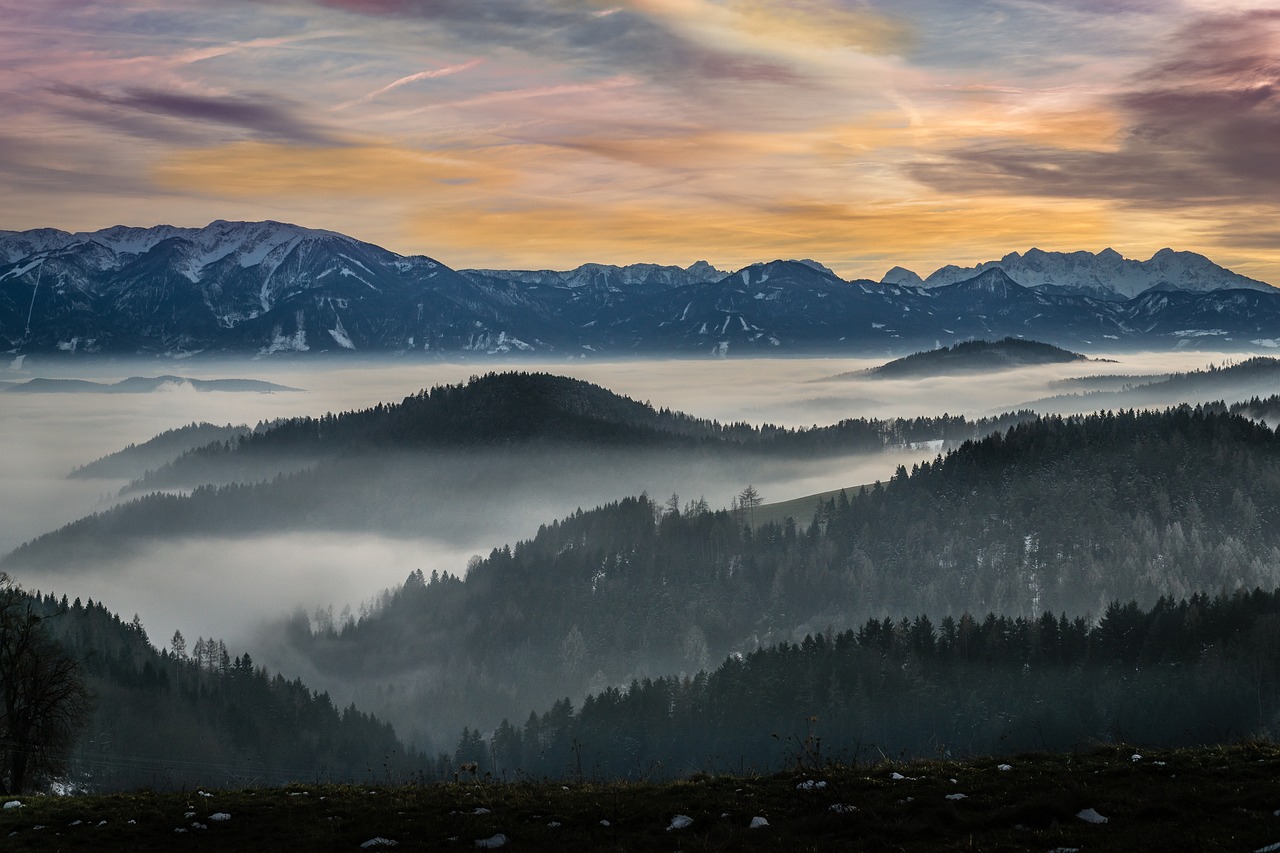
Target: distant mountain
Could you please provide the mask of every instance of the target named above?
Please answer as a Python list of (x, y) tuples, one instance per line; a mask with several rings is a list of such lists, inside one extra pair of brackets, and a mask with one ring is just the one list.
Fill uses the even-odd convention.
[(515, 282), (527, 285), (539, 285), (602, 292), (658, 292), (665, 289), (721, 280), (729, 273), (715, 268), (705, 261), (698, 261), (686, 268), (642, 263), (623, 266), (588, 263), (569, 271), (533, 270), (459, 270), (462, 275), (476, 282), (493, 281)]
[(301, 389), (260, 380), (240, 379), (219, 379), (205, 380), (169, 375), (153, 377), (132, 377), (113, 383), (103, 383), (74, 379), (35, 378), (0, 389), (9, 393), (147, 393), (178, 387), (184, 387), (203, 392), (235, 392), (262, 393), (297, 392)]
[(20, 358), (32, 354), (308, 356), (358, 352), (436, 357), (609, 355), (898, 354), (975, 338), (1030, 337), (1073, 349), (1198, 347), (1267, 350), (1280, 348), (1280, 291), (1219, 267), (1201, 256), (1164, 250), (1147, 262), (1126, 261), (1113, 252), (1061, 254), (1031, 251), (972, 268), (946, 267), (925, 279), (897, 266), (881, 282), (844, 280), (815, 260), (758, 263), (727, 275), (703, 261), (687, 266), (587, 264), (570, 271), (453, 270), (426, 256), (402, 256), (337, 233), (275, 222), (216, 222), (202, 228), (116, 228), (74, 234), (50, 229), (0, 233), (0, 351)]
[[(1280, 394), (1280, 358), (1255, 357), (1236, 364), (1175, 374), (1165, 377), (1128, 377), (1128, 382), (1117, 382), (1125, 377), (1102, 377), (1095, 390), (1040, 399), (1024, 404), (1039, 411), (1062, 412), (1084, 412), (1127, 407), (1155, 407), (1172, 405), (1180, 401), (1206, 401), (1221, 400), (1231, 403)], [(1077, 386), (1088, 388), (1087, 380), (1082, 380)]]
[(996, 261), (987, 261), (974, 267), (944, 266), (922, 280), (916, 273), (895, 266), (883, 278), (884, 283), (919, 285), (929, 288), (953, 284), (994, 268), (1000, 268), (1020, 284), (1032, 288), (1049, 288), (1059, 293), (1072, 293), (1110, 300), (1121, 300), (1134, 297), (1153, 288), (1159, 289), (1201, 292), (1229, 289), (1275, 290), (1270, 285), (1232, 272), (1195, 253), (1161, 249), (1148, 261), (1126, 259), (1109, 247), (1096, 255), (1085, 250), (1069, 253), (1047, 252), (1034, 248), (1023, 254), (1013, 252)]
[(862, 375), (880, 378), (909, 378), (1007, 369), (1026, 366), (1066, 363), (1089, 360), (1086, 356), (1043, 343), (1010, 337), (994, 342), (980, 340), (963, 342), (952, 346), (913, 354), (865, 371)]

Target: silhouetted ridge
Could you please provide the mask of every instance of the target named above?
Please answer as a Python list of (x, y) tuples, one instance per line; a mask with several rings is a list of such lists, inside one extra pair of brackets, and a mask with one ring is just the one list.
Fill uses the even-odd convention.
[(1042, 342), (1011, 337), (993, 342), (982, 340), (968, 341), (929, 351), (916, 353), (868, 370), (866, 374), (881, 378), (904, 377), (1004, 369), (1025, 366), (1064, 363), (1088, 360), (1086, 356)]

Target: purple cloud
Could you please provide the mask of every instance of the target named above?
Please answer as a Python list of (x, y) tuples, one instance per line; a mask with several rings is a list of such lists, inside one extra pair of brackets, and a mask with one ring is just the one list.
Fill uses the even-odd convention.
[[(47, 90), (92, 106), (109, 108), (108, 110), (82, 109), (73, 111), (79, 117), (147, 138), (165, 138), (177, 142), (202, 138), (181, 126), (192, 122), (221, 125), (247, 131), (257, 137), (308, 144), (333, 144), (336, 140), (323, 129), (297, 116), (291, 106), (269, 96), (255, 95), (220, 97), (170, 92), (147, 88), (129, 88), (118, 94), (65, 84), (53, 84)], [(167, 128), (145, 117), (158, 117), (179, 122), (178, 129)]]
[(1127, 119), (1126, 133), (1116, 151), (1083, 151), (1012, 143), (962, 146), (946, 152), (940, 160), (914, 164), (909, 173), (922, 182), (941, 190), (1113, 199), (1146, 206), (1180, 206), (1196, 204), (1276, 203), (1280, 185), (1280, 11), (1265, 10), (1207, 17), (1193, 23), (1174, 37), (1163, 60), (1135, 77), (1127, 89), (1112, 97), (1112, 106)]

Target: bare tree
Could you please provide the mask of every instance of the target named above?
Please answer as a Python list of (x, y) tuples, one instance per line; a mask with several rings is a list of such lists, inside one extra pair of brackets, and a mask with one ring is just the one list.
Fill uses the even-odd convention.
[(754, 509), (763, 503), (763, 499), (753, 485), (748, 485), (737, 497), (739, 507), (748, 515), (750, 524), (754, 529)]
[(90, 697), (83, 680), (79, 662), (69, 655), (50, 637), (33, 600), (0, 571), (0, 792), (12, 795), (22, 792), (33, 778), (52, 776), (65, 771), (71, 746), (88, 719)]

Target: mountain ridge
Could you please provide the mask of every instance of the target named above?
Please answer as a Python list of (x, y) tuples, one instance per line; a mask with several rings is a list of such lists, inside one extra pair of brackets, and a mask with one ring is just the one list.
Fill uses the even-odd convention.
[(761, 262), (727, 274), (704, 261), (679, 266), (586, 264), (569, 271), (455, 270), (426, 255), (404, 256), (339, 233), (278, 222), (216, 222), (202, 228), (115, 226), (92, 233), (46, 229), (0, 233), (0, 351), (13, 355), (290, 356), (362, 352), (453, 358), (520, 355), (569, 356), (903, 353), (970, 339), (1027, 336), (1072, 349), (1222, 347), (1267, 350), (1280, 348), (1280, 290), (1225, 270), (1202, 256), (1162, 249), (1148, 262), (1128, 261), (1115, 254), (1016, 252), (974, 268), (945, 267), (925, 279), (898, 266), (880, 281), (844, 279), (810, 259)]

